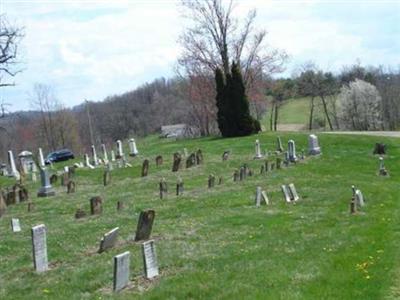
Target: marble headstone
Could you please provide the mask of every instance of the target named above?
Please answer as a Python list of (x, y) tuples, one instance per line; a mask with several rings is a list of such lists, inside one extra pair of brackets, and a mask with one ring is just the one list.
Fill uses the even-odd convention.
[(308, 154), (311, 155), (317, 155), (321, 154), (321, 150), (319, 145), (318, 138), (316, 135), (312, 134), (308, 136)]
[(11, 223), (12, 231), (15, 232), (20, 232), (21, 230), (20, 223), (19, 219), (15, 218), (13, 218), (11, 219)]
[(118, 237), (119, 227), (117, 227), (113, 229), (105, 234), (104, 235), (100, 242), (98, 253), (101, 253), (107, 250), (113, 248), (116, 243)]
[(129, 282), (130, 270), (130, 253), (131, 252), (127, 251), (123, 253), (115, 256), (114, 257), (114, 272), (113, 289), (116, 293), (117, 292), (123, 289), (127, 286)]
[(145, 276), (148, 280), (149, 279), (153, 278), (159, 275), (158, 265), (157, 260), (154, 242), (154, 240), (150, 240), (143, 243), (142, 246), (143, 259), (144, 263)]
[(32, 239), (33, 257), (34, 267), (37, 272), (43, 272), (47, 270), (48, 270), (47, 244), (46, 237), (46, 228), (44, 224), (34, 226), (31, 231)]

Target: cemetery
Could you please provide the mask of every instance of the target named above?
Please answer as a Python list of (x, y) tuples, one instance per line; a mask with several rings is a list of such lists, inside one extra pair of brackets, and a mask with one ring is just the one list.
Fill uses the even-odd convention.
[[(399, 138), (324, 134), (282, 133), (265, 133), (237, 138), (160, 139), (157, 135), (120, 141), (112, 145), (89, 145), (90, 154), (46, 166), (41, 163), (42, 150), (29, 149), (29, 166), (17, 163), (11, 148), (5, 176), (0, 176), (0, 299), (162, 299), (215, 298), (290, 299), (395, 299), (400, 297), (400, 240), (398, 224), (400, 209), (399, 171), (400, 142)], [(373, 154), (376, 143), (385, 145), (385, 153)]]

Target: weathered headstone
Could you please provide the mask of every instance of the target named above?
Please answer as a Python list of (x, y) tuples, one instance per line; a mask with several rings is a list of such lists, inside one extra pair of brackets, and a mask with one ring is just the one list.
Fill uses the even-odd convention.
[(197, 154), (193, 153), (189, 155), (186, 160), (186, 168), (191, 168), (191, 167), (196, 165), (196, 155)]
[(223, 183), (223, 178), (224, 177), (220, 176), (218, 181), (218, 185), (222, 185)]
[(130, 253), (131, 252), (127, 251), (123, 253), (115, 256), (114, 257), (114, 271), (113, 288), (114, 292), (117, 292), (123, 289), (127, 286), (129, 282), (130, 270)]
[(213, 188), (215, 185), (215, 176), (212, 174), (210, 174), (208, 178), (208, 188)]
[(363, 207), (365, 204), (363, 195), (361, 191), (362, 190), (357, 189), (355, 192), (355, 196), (356, 204), (358, 207)]
[(297, 201), (300, 199), (298, 195), (295, 187), (293, 183), (291, 183), (290, 185), (289, 183), (289, 187), (288, 185), (291, 200), (296, 202)]
[(388, 172), (385, 167), (384, 162), (384, 161), (383, 157), (379, 157), (379, 169), (378, 174), (381, 176), (388, 176)]
[(19, 219), (15, 218), (13, 218), (11, 219), (11, 223), (12, 231), (15, 232), (20, 232), (21, 230), (20, 223)]
[(174, 152), (173, 159), (173, 165), (172, 172), (176, 172), (180, 169), (182, 157), (180, 156), (182, 155), (177, 152), (175, 154)]
[(91, 169), (92, 169), (96, 168), (90, 163), (89, 156), (86, 154), (84, 154), (84, 156), (85, 166)]
[(109, 162), (108, 157), (108, 156), (105, 144), (101, 144), (102, 154), (103, 152), (103, 158), (104, 164), (107, 164)]
[(308, 154), (311, 155), (317, 155), (321, 154), (321, 150), (319, 145), (318, 138), (316, 135), (312, 134), (308, 136)]
[(188, 152), (187, 148), (183, 148), (183, 153), (184, 157), (188, 157), (189, 153), (188, 155)]
[(256, 189), (255, 201), (256, 207), (260, 207), (261, 203), (261, 199), (262, 195), (261, 196), (262, 190), (260, 186), (259, 185)]
[(116, 160), (116, 158), (114, 150), (112, 150), (110, 151), (111, 155), (111, 162), (115, 162)]
[(288, 141), (288, 145), (289, 161), (292, 162), (296, 163), (298, 159), (296, 153), (296, 149), (294, 140), (290, 140)]
[(183, 194), (184, 188), (183, 180), (180, 178), (178, 178), (176, 186), (176, 195), (178, 196)]
[(122, 142), (119, 140), (116, 141), (117, 146), (117, 150), (116, 157), (117, 159), (121, 159), (124, 155), (123, 151)]
[(267, 160), (266, 159), (264, 163), (265, 169), (266, 174), (269, 170), (270, 171), (269, 161)]
[(107, 167), (104, 171), (103, 176), (103, 186), (108, 186), (111, 182), (111, 173)]
[(69, 173), (67, 172), (63, 172), (61, 175), (61, 186), (67, 186), (69, 181)]
[(386, 154), (386, 145), (381, 143), (376, 143), (375, 146), (373, 153), (373, 154), (384, 155)]
[(43, 272), (48, 270), (47, 244), (46, 237), (46, 228), (44, 224), (43, 224), (32, 227), (31, 233), (32, 239), (33, 258), (34, 266), (36, 272)]
[(122, 211), (124, 207), (124, 203), (121, 201), (117, 201), (117, 210), (118, 212)]
[(148, 241), (143, 243), (142, 246), (143, 258), (144, 264), (145, 276), (148, 280), (149, 279), (153, 278), (159, 275), (159, 273), (157, 259), (154, 242), (154, 240), (150, 240)]
[(98, 166), (99, 164), (99, 162), (97, 156), (96, 150), (94, 145), (91, 145), (92, 157), (92, 162), (93, 166)]
[(129, 151), (130, 149), (129, 154), (130, 156), (134, 156), (133, 157), (138, 155), (138, 152), (136, 144), (135, 139), (131, 138), (129, 141)]
[(165, 195), (168, 191), (168, 188), (167, 183), (165, 179), (166, 178), (162, 178), (159, 184), (159, 189), (160, 199), (163, 199), (164, 197), (164, 193)]
[(229, 158), (229, 153), (231, 152), (227, 151), (224, 151), (223, 156), (222, 154), (222, 159), (223, 161), (227, 161)]
[(68, 183), (67, 188), (67, 192), (68, 194), (75, 193), (76, 191), (76, 185), (74, 181), (72, 180), (71, 179)]
[(244, 167), (242, 166), (239, 171), (239, 180), (242, 181), (244, 180), (246, 175), (246, 171)]
[(91, 215), (100, 214), (102, 213), (102, 201), (101, 197), (97, 196), (96, 197), (92, 197), (90, 200), (90, 205)]
[(286, 185), (282, 185), (281, 188), (284, 195), (285, 201), (287, 203), (291, 203), (291, 196), (287, 186)]
[(281, 140), (281, 139), (278, 135), (277, 140), (277, 152), (283, 152), (283, 148)]
[(135, 241), (146, 240), (150, 238), (151, 233), (154, 220), (155, 216), (155, 211), (153, 210), (148, 210), (146, 211), (141, 211), (138, 222), (136, 231), (135, 240)]
[(5, 213), (7, 209), (6, 201), (5, 200), (3, 195), (3, 191), (1, 189), (0, 191), (0, 217), (2, 217)]
[(156, 165), (157, 167), (162, 165), (163, 163), (163, 157), (160, 155), (159, 154), (156, 158)]
[(9, 175), (10, 176), (15, 178), (16, 180), (20, 180), (20, 174), (17, 169), (15, 164), (14, 155), (13, 157), (13, 153), (10, 149), (10, 151), (8, 151), (8, 160), (10, 168)]
[(149, 161), (150, 160), (146, 159), (143, 161), (142, 168), (141, 176), (144, 177), (148, 176), (149, 166)]
[(198, 149), (196, 152), (196, 161), (197, 165), (199, 165), (203, 163), (203, 155), (201, 149)]
[(350, 203), (350, 212), (351, 214), (355, 214), (357, 212), (356, 197), (356, 192), (354, 184), (352, 187), (352, 197)]
[(264, 200), (267, 206), (268, 204), (269, 206), (269, 199), (265, 191), (262, 191), (261, 196), (262, 194), (262, 197)]
[(55, 194), (55, 193), (50, 182), (50, 181), (47, 169), (45, 168), (40, 168), (41, 182), (41, 187), (38, 192), (37, 195), (39, 197), (45, 197), (54, 196)]
[(44, 168), (45, 167), (45, 163), (43, 153), (42, 148), (40, 148), (38, 149), (39, 153), (39, 164), (41, 168)]
[(79, 208), (78, 208), (75, 214), (75, 218), (78, 219), (80, 219), (86, 217), (87, 214), (86, 213), (83, 209)]
[(275, 162), (270, 162), (270, 169), (272, 172), (275, 168)]
[(235, 170), (233, 176), (233, 181), (236, 182), (239, 180), (239, 171), (237, 170)]
[(261, 148), (259, 140), (257, 139), (255, 142), (255, 155), (254, 159), (261, 159), (263, 157), (261, 153)]
[(119, 227), (117, 227), (113, 229), (105, 234), (104, 235), (100, 242), (98, 253), (101, 253), (105, 251), (114, 247), (116, 243), (118, 237)]

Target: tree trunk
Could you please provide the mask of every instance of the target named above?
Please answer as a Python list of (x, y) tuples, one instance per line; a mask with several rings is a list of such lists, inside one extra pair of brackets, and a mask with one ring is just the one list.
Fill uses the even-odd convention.
[(324, 96), (320, 95), (322, 96), (320, 96), (323, 104), (324, 110), (329, 126), (329, 127), (332, 132), (333, 128), (328, 112), (326, 102)]
[(273, 122), (274, 114), (275, 104), (273, 101), (272, 105), (270, 119), (270, 131), (273, 131), (273, 126), (274, 120)]
[(314, 96), (311, 97), (310, 105), (310, 109), (309, 124), (309, 128), (310, 132), (312, 130), (313, 120), (314, 104)]
[(279, 105), (277, 104), (275, 104), (275, 110), (274, 125), (274, 131), (277, 131), (278, 113), (278, 111)]

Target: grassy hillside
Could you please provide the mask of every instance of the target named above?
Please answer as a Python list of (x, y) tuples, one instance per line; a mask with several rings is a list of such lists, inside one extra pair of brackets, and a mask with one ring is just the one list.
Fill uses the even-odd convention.
[[(162, 140), (152, 137), (137, 141), (141, 156), (132, 159), (133, 168), (115, 169), (112, 173), (112, 184), (104, 188), (102, 184), (103, 169), (90, 170), (78, 169), (76, 175), (77, 193), (68, 195), (63, 187), (56, 186), (57, 196), (46, 199), (36, 197), (38, 184), (28, 184), (32, 199), (36, 206), (34, 212), (28, 213), (26, 203), (10, 206), (7, 213), (0, 220), (0, 299), (289, 299), (398, 299), (400, 295), (400, 240), (399, 139), (378, 138), (389, 146), (385, 162), (391, 176), (387, 178), (377, 177), (377, 158), (372, 155), (372, 149), (377, 137), (320, 135), (323, 156), (310, 158), (294, 166), (260, 175), (259, 171), (262, 160), (253, 160), (255, 139), (259, 138), (263, 149), (275, 150), (276, 135), (264, 133), (256, 136), (228, 139), (210, 138), (179, 141)], [(132, 241), (140, 210), (153, 209), (157, 212), (152, 236), (155, 240), (161, 276), (153, 281), (143, 280), (143, 266), (140, 244)], [(30, 227), (43, 223), (47, 226), (48, 251), (51, 270), (39, 275), (33, 272)], [(112, 257), (125, 251), (131, 251), (131, 288), (116, 294), (111, 293), (113, 275)], [(172, 154), (176, 151), (182, 151), (185, 146), (191, 152), (201, 148), (204, 155), (204, 164), (190, 169), (184, 169), (175, 174), (171, 172)], [(103, 215), (74, 220), (75, 210), (80, 206), (89, 213), (89, 198), (98, 195), (104, 198)], [(120, 237), (117, 247), (105, 253), (97, 254), (99, 241), (103, 234), (116, 226), (120, 226)], [(361, 189), (366, 200), (366, 206), (356, 215), (349, 215), (349, 203), (352, 183)], [(284, 203), (279, 185), (294, 182), (302, 199), (293, 206)], [(247, 162), (256, 174), (242, 182), (234, 183), (231, 176), (234, 170)], [(256, 208), (254, 204), (254, 193), (258, 184), (266, 191), (273, 204)], [(299, 150), (307, 147), (307, 134), (283, 134), (284, 145), (288, 139), (294, 139)], [(168, 182), (170, 194), (161, 201), (158, 196), (158, 182), (164, 176)], [(224, 177), (224, 183), (209, 190), (206, 185), (209, 173)], [(184, 196), (176, 197), (173, 191), (177, 176), (183, 177), (185, 188)], [(147, 178), (140, 178), (141, 162), (146, 158), (151, 159), (150, 174)], [(20, 217), (22, 232), (13, 234), (10, 229), (11, 217)], [(164, 155), (164, 165), (158, 169), (153, 160), (160, 154)], [(222, 163), (221, 157), (224, 150), (231, 150), (231, 159)], [(116, 203), (120, 200), (125, 202), (125, 211), (116, 212)]]

